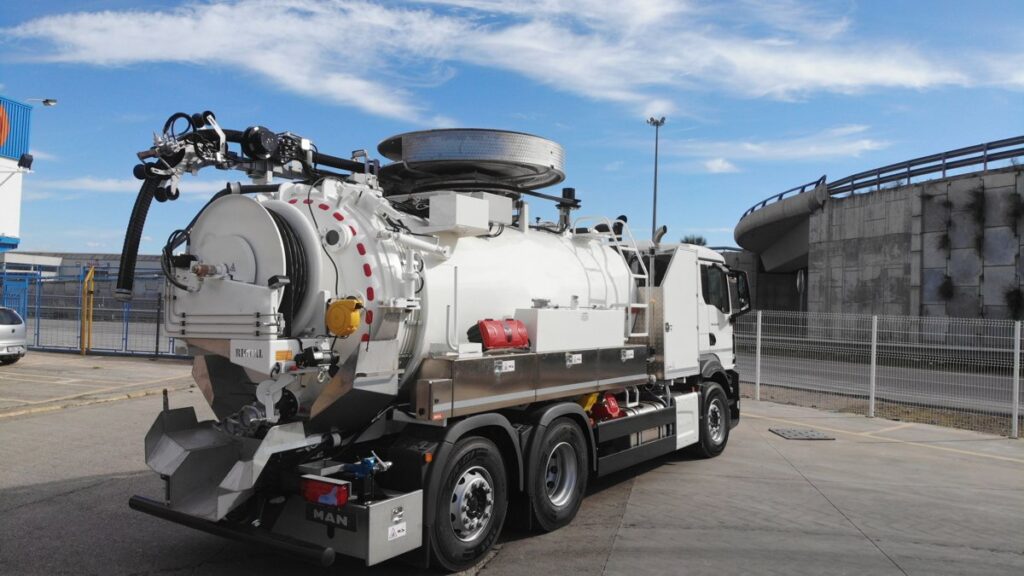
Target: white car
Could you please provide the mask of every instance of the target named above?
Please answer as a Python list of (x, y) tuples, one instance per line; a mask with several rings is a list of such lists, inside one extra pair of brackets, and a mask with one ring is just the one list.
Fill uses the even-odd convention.
[(27, 348), (25, 323), (19, 314), (14, 309), (0, 307), (0, 366), (15, 363), (25, 355)]

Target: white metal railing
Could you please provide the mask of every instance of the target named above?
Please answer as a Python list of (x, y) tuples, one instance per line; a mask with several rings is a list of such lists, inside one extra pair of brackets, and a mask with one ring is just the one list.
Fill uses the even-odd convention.
[(1021, 422), (1021, 322), (1008, 320), (759, 311), (739, 318), (735, 327), (738, 369), (753, 398), (883, 417), (964, 428), (1019, 437)]

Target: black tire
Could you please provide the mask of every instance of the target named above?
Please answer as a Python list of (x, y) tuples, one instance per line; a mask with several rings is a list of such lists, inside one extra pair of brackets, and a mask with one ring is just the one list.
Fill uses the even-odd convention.
[(542, 531), (549, 532), (569, 524), (577, 513), (584, 497), (588, 480), (589, 462), (586, 440), (579, 426), (568, 418), (560, 418), (553, 421), (546, 429), (537, 452), (537, 459), (532, 468), (532, 477), (528, 479), (531, 511), (537, 527)]
[(700, 431), (700, 440), (694, 447), (694, 453), (703, 458), (712, 458), (722, 454), (728, 442), (730, 427), (730, 414), (727, 397), (722, 387), (716, 383), (711, 383), (705, 390), (701, 414)]
[(8, 357), (0, 358), (0, 365), (10, 365), (16, 363), (21, 358), (16, 356)]
[[(441, 490), (437, 502), (432, 537), (433, 556), (439, 567), (449, 571), (460, 571), (473, 566), (487, 553), (499, 537), (507, 510), (508, 496), (506, 471), (500, 452), (493, 442), (483, 437), (471, 437), (458, 440), (442, 472)], [(467, 505), (457, 516), (453, 511), (460, 509), (460, 504)]]

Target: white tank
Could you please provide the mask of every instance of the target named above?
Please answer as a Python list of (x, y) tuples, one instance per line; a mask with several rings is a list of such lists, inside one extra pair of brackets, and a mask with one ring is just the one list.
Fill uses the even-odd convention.
[[(201, 281), (183, 271), (178, 277), (190, 290), (174, 289), (168, 308), (168, 331), (187, 340), (199, 355), (196, 378), (210, 401), (226, 397), (239, 376), (215, 368), (202, 354), (219, 354), (244, 367), (252, 384), (272, 376), (258, 346), (238, 342), (287, 341), (292, 351), (328, 341), (339, 366), (349, 366), (331, 378), (307, 374), (288, 385), (305, 414), (315, 418), (354, 390), (372, 391), (383, 396), (360, 411), (364, 415), (391, 400), (400, 388), (416, 378), (420, 363), (430, 355), (467, 353), (467, 330), (480, 320), (512, 318), (516, 311), (540, 306), (597, 310), (617, 310), (625, 321), (637, 289), (630, 269), (608, 231), (579, 233), (553, 225), (543, 228), (499, 223), (512, 221), (511, 201), (496, 195), (476, 194), (477, 207), (491, 198), (483, 229), (437, 225), (434, 199), (468, 193), (439, 190), (402, 196), (399, 203), (386, 195), (374, 176), (358, 175), (345, 181), (327, 179), (313, 185), (288, 183), (272, 194), (223, 196), (206, 207), (190, 232), (188, 252), (197, 262), (215, 267), (217, 272)], [(364, 302), (363, 324), (351, 337), (333, 338), (326, 331), (324, 313), (329, 300), (355, 296)], [(397, 377), (389, 379), (355, 378), (353, 364), (364, 349), (393, 346)], [(273, 287), (273, 277), (287, 275), (294, 285)], [(620, 345), (625, 341), (627, 321), (612, 338)], [(304, 261), (301, 274), (294, 269), (298, 251)], [(285, 323), (267, 321), (278, 312), (286, 318)], [(519, 219), (529, 221), (525, 208), (520, 207)], [(420, 207), (431, 204), (429, 217)]]

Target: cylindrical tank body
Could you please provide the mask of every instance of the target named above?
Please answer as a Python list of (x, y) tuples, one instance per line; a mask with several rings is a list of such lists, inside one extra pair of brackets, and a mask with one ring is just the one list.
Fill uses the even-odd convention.
[[(331, 339), (335, 354), (342, 365), (354, 357), (359, 347), (397, 338), (402, 386), (415, 378), (420, 361), (450, 344), (467, 343), (467, 330), (479, 320), (513, 317), (517, 309), (532, 308), (537, 300), (549, 301), (549, 306), (626, 309), (636, 286), (621, 254), (600, 235), (564, 233), (515, 227), (498, 227), (489, 235), (459, 237), (452, 233), (420, 234), (414, 232), (426, 224), (423, 219), (397, 211), (375, 186), (330, 180), (315, 185), (285, 184), (278, 193), (259, 196), (251, 201), (281, 216), (305, 250), (305, 281), (318, 284), (306, 287), (303, 302), (295, 302), (288, 334), (301, 339), (328, 336), (323, 323), (323, 308), (331, 298), (358, 297), (365, 303), (362, 326), (348, 338)], [(314, 416), (339, 399), (352, 383), (325, 382), (306, 376), (295, 393)], [(190, 249), (199, 261), (204, 261), (203, 246), (225, 246), (222, 219), (200, 217), (191, 235)], [(282, 235), (264, 219), (259, 226), (235, 226), (233, 232), (254, 248)], [(237, 196), (217, 201), (206, 210), (214, 214), (217, 202), (241, 201)], [(265, 282), (266, 271), (255, 273), (255, 283)], [(249, 374), (255, 382), (261, 375)]]

